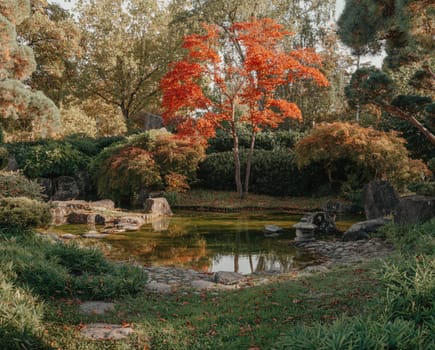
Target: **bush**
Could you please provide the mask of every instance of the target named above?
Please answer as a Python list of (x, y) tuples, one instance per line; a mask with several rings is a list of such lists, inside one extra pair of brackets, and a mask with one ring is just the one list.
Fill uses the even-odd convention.
[[(347, 177), (357, 177), (359, 181), (355, 182), (359, 187), (373, 179), (386, 179), (393, 183), (397, 188), (401, 188), (418, 178), (423, 178), (429, 174), (429, 170), (423, 162), (411, 159), (404, 144), (405, 140), (399, 137), (393, 132), (388, 133), (369, 128), (365, 128), (353, 123), (333, 122), (335, 123), (323, 123), (313, 129), (309, 135), (298, 142), (295, 147), (297, 163), (301, 167), (316, 163), (323, 164), (327, 176), (332, 179), (345, 173)], [(339, 164), (353, 164), (344, 168)]]
[[(287, 131), (265, 131), (261, 132), (256, 135), (255, 149), (271, 150), (283, 148), (288, 148), (292, 149), (298, 140), (302, 138), (305, 134), (297, 131), (289, 130)], [(207, 154), (231, 151), (233, 148), (233, 140), (230, 134), (218, 132), (216, 137), (208, 140), (208, 143)], [(249, 148), (250, 144), (250, 135), (242, 132), (239, 138), (239, 144), (241, 148)]]
[(8, 163), (8, 159), (9, 153), (7, 149), (8, 148), (2, 147), (0, 145), (0, 170), (4, 169), (7, 165)]
[[(144, 191), (160, 190), (169, 185), (165, 180), (172, 179), (176, 176), (185, 178), (190, 182), (195, 181), (198, 162), (204, 155), (203, 147), (198, 144), (179, 139), (170, 134), (157, 131), (152, 131), (131, 136), (124, 142), (115, 144), (103, 150), (92, 162), (91, 171), (97, 185), (99, 195), (113, 199), (119, 206), (134, 206), (135, 199)], [(189, 184), (185, 183), (184, 187)]]
[[(284, 196), (295, 196), (311, 194), (327, 182), (322, 175), (320, 171), (313, 166), (308, 167), (301, 172), (296, 166), (294, 160), (294, 154), (292, 151), (282, 150), (268, 151), (264, 150), (255, 150), (252, 161), (250, 184), (250, 191), (254, 193)], [(209, 189), (224, 190), (235, 190), (234, 169), (234, 161), (232, 152), (211, 153), (200, 165), (198, 174), (201, 181), (201, 186)], [(242, 178), (245, 171), (245, 164), (248, 151), (244, 150), (240, 152)]]
[(40, 202), (39, 201), (24, 197), (6, 197), (4, 198), (0, 198), (0, 226), (24, 227), (22, 228), (31, 227), (47, 226), (51, 221), (51, 217), (50, 208), (48, 204)]
[(38, 145), (30, 148), (22, 164), (22, 168), (25, 175), (31, 178), (45, 177), (52, 178), (62, 176), (74, 176), (77, 172), (86, 168), (89, 162), (89, 158), (79, 151), (74, 149), (69, 143), (59, 144), (54, 142), (50, 142), (45, 145)]
[(418, 195), (431, 196), (435, 196), (435, 182), (433, 181), (428, 181), (426, 182), (416, 182), (412, 183), (407, 186), (410, 191), (414, 192)]
[(33, 199), (41, 200), (43, 197), (42, 193), (43, 189), (36, 181), (28, 179), (25, 176), (18, 172), (0, 172), (0, 192), (1, 196), (6, 197), (27, 197)]

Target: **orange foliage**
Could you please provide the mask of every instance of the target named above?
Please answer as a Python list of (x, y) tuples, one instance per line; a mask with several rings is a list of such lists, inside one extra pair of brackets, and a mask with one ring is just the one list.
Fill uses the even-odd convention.
[[(186, 57), (171, 65), (171, 70), (161, 79), (161, 87), (163, 91), (163, 116), (165, 123), (175, 125), (179, 135), (209, 138), (214, 136), (216, 128), (220, 127), (222, 121), (248, 123), (256, 133), (265, 127), (276, 127), (287, 118), (302, 120), (301, 112), (296, 104), (276, 98), (276, 88), (299, 80), (312, 80), (320, 86), (328, 86), (328, 81), (316, 66), (321, 63), (321, 58), (313, 50), (303, 49), (285, 52), (280, 42), (291, 33), (285, 30), (283, 26), (268, 18), (234, 24), (229, 30), (230, 36), (226, 36), (222, 29), (214, 25), (204, 25), (205, 35), (190, 35), (185, 38), (183, 47), (187, 50)], [(228, 54), (229, 46), (235, 50), (232, 54)], [(236, 110), (240, 115), (236, 116)]]

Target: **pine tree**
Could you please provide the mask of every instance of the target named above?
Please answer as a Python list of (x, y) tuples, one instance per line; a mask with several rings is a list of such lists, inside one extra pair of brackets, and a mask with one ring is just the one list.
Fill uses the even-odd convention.
[(6, 133), (18, 130), (24, 135), (29, 138), (45, 137), (54, 134), (59, 123), (59, 111), (52, 101), (41, 92), (33, 92), (22, 82), (30, 76), (35, 69), (36, 65), (32, 49), (17, 42), (16, 26), (26, 18), (30, 12), (29, 0), (3, 0), (0, 4), (0, 122)]

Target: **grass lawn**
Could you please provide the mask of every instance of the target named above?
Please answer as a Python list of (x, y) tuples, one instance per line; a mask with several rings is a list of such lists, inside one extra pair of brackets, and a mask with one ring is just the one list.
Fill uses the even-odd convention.
[[(230, 292), (177, 294), (166, 296), (151, 294), (118, 299), (116, 311), (107, 316), (85, 316), (78, 313), (76, 304), (72, 300), (60, 301), (49, 301), (45, 306), (44, 324), (47, 328), (46, 338), (55, 339), (56, 347), (63, 349), (237, 349), (269, 349), (281, 335), (297, 324), (308, 325), (316, 321), (330, 322), (344, 315), (365, 315), (371, 313), (374, 308), (380, 307), (379, 302), (384, 289), (372, 267), (368, 265), (363, 267), (353, 268), (340, 268), (325, 275), (318, 275), (286, 281), (269, 285)], [(107, 341), (98, 343), (83, 340), (79, 335), (78, 330), (85, 322), (104, 322), (120, 324), (125, 323), (132, 324), (137, 334), (128, 341), (115, 343)]]

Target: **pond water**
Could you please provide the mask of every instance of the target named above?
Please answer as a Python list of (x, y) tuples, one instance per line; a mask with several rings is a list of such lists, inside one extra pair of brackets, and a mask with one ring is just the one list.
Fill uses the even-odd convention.
[[(300, 220), (301, 215), (291, 215), (287, 213), (267, 212), (241, 213), (179, 212), (172, 217), (164, 218), (151, 224), (144, 225), (140, 231), (115, 234), (110, 235), (100, 244), (108, 257), (112, 259), (121, 261), (132, 260), (143, 265), (184, 267), (206, 272), (229, 271), (246, 274), (255, 272), (274, 271), (287, 272), (293, 269), (313, 264), (317, 261), (317, 257), (301, 249), (296, 248), (292, 245), (295, 233), (291, 226)], [(85, 225), (67, 225), (51, 228), (51, 231), (59, 232), (83, 233), (89, 229)], [(285, 229), (279, 237), (273, 238), (265, 238), (263, 231), (264, 225), (276, 225)], [(342, 220), (337, 222), (338, 229), (344, 230), (352, 224), (355, 220)]]

